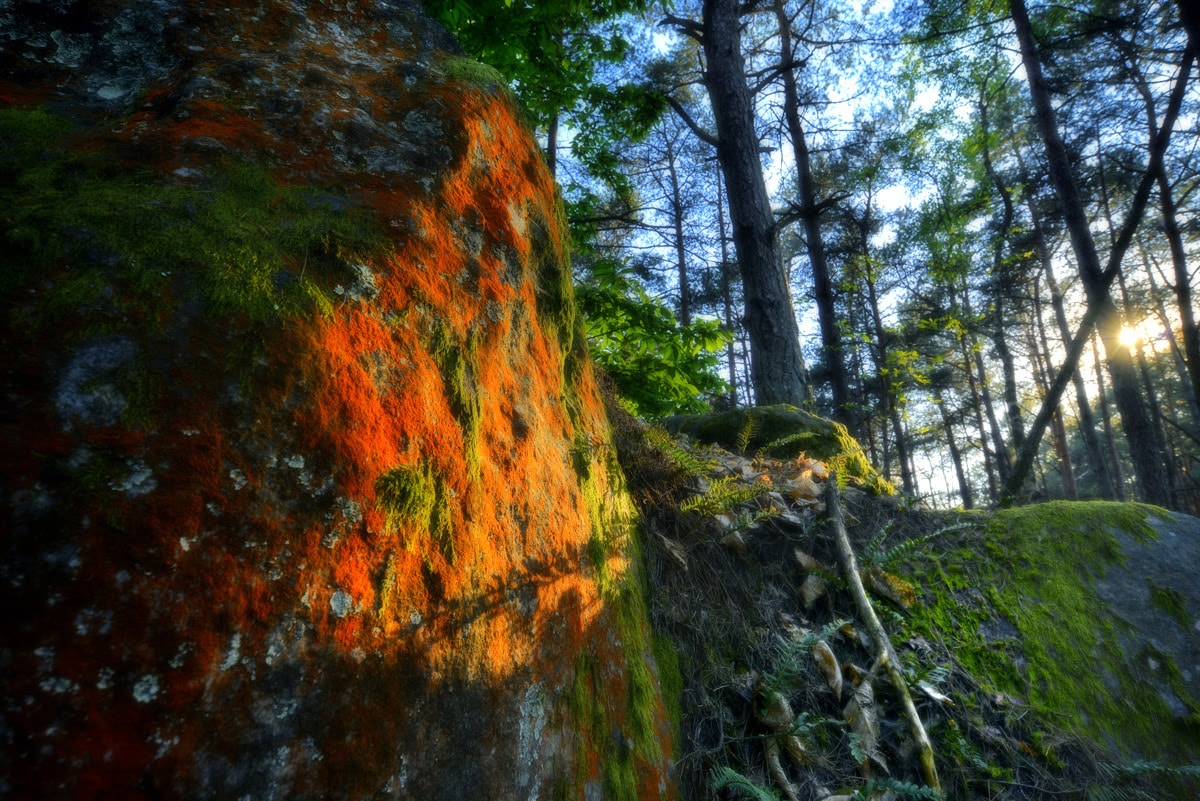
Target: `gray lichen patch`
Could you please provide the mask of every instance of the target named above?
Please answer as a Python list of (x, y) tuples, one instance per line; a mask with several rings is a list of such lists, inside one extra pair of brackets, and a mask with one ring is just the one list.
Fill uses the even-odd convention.
[(118, 336), (88, 343), (77, 351), (63, 372), (55, 397), (55, 406), (66, 430), (77, 422), (93, 426), (111, 426), (117, 423), (126, 409), (127, 399), (119, 387), (120, 373), (137, 356), (137, 347), (128, 337)]
[(336, 618), (343, 618), (350, 614), (354, 611), (354, 600), (351, 595), (339, 589), (334, 592), (330, 599), (330, 608)]

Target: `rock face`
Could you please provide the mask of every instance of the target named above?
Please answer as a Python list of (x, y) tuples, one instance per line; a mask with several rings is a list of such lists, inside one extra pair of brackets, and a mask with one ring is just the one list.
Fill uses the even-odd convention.
[(929, 592), (915, 616), (917, 629), (931, 639), (953, 642), (956, 656), (986, 688), (1031, 709), (1053, 725), (1090, 740), (1117, 762), (1142, 759), (1169, 764), (1191, 764), (1200, 758), (1200, 622), (1200, 596), (1195, 581), (1195, 566), (1200, 558), (1200, 520), (1137, 504), (1053, 502), (997, 512), (972, 539), (917, 567)]
[(410, 2), (114, 2), (0, 3), (0, 214), (3, 226), (0, 523), (0, 798), (629, 798), (671, 795), (665, 768), (671, 747), (646, 620), (632, 507), (622, 485), (571, 297), (566, 234), (552, 182), (517, 109), (484, 67), (455, 55), (450, 39)]

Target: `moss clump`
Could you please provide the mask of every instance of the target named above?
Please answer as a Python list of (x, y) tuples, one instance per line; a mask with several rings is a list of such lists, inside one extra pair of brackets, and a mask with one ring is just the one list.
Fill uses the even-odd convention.
[(503, 74), (493, 67), (471, 58), (454, 56), (447, 56), (442, 61), (440, 65), (442, 71), (448, 76), (460, 82), (477, 85), (490, 89), (498, 89), (509, 90), (508, 83)]
[(670, 417), (663, 424), (671, 431), (690, 435), (703, 442), (718, 444), (729, 450), (738, 450), (748, 454), (760, 452), (779, 458), (792, 458), (802, 453), (824, 462), (844, 475), (859, 482), (868, 489), (880, 494), (892, 495), (896, 493), (894, 486), (880, 475), (869, 462), (861, 447), (842, 424), (817, 416), (793, 406), (782, 404), (773, 406), (739, 409), (724, 412)]
[(1200, 733), (1175, 719), (1141, 655), (1126, 652), (1122, 636), (1127, 625), (1106, 610), (1095, 589), (1096, 580), (1124, 559), (1115, 532), (1121, 531), (1142, 542), (1156, 536), (1146, 520), (1157, 508), (1135, 504), (1057, 502), (999, 511), (970, 545), (915, 566), (933, 592), (926, 605), (915, 610), (913, 627), (924, 636), (942, 641), (986, 688), (1026, 699), (1046, 732), (1063, 729), (1125, 758), (1190, 759), (1200, 750)]
[(1148, 576), (1146, 580), (1149, 588), (1151, 604), (1165, 612), (1177, 622), (1186, 629), (1190, 629), (1193, 624), (1192, 616), (1188, 613), (1186, 598), (1176, 590), (1159, 586)]
[(214, 165), (194, 181), (183, 183), (176, 176), (129, 168), (103, 150), (73, 151), (72, 124), (41, 109), (0, 111), (0, 244), (8, 251), (10, 268), (0, 275), (0, 292), (19, 288), (62, 264), (72, 263), (71, 271), (59, 277), (41, 304), (39, 324), (48, 327), (91, 306), (105, 333), (164, 325), (175, 308), (162, 303), (166, 289), (198, 294), (209, 315), (246, 317), (255, 325), (269, 325), (285, 317), (331, 311), (333, 286), (350, 278), (349, 266), (360, 254), (382, 250), (384, 240), (376, 224), (359, 212), (337, 208), (314, 189), (283, 186), (263, 167), (231, 161)]
[(384, 514), (386, 528), (395, 530), (406, 524), (414, 528), (414, 535), (406, 543), (411, 548), (418, 541), (417, 533), (427, 533), (441, 547), (446, 558), (451, 559), (453, 555), (453, 543), (447, 486), (433, 473), (432, 469), (427, 463), (417, 467), (401, 466), (381, 475), (376, 481), (375, 487), (377, 504)]
[(482, 471), (481, 436), (481, 409), (476, 377), (479, 372), (478, 335), (472, 333), (463, 341), (458, 340), (449, 325), (442, 319), (434, 323), (430, 337), (430, 352), (442, 375), (451, 409), (460, 425), (464, 441), (464, 457), (469, 477), (473, 480), (479, 480)]

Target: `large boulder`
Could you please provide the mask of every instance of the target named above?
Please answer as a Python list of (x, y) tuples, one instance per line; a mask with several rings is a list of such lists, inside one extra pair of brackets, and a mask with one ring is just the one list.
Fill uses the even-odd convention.
[(228, 2), (0, 3), (0, 290), (4, 303), (0, 421), (0, 798), (482, 798), (653, 798), (672, 793), (666, 771), (671, 746), (646, 619), (632, 506), (622, 484), (573, 305), (564, 223), (552, 180), (519, 111), (488, 70), (455, 54), (453, 42), (409, 0)]
[(1034, 712), (1048, 748), (1058, 731), (1086, 739), (1115, 763), (1145, 760), (1165, 766), (1200, 762), (1200, 592), (1194, 571), (1200, 562), (1200, 520), (1137, 504), (1052, 502), (998, 512), (969, 533), (947, 541), (938, 557), (927, 557), (916, 566), (925, 588), (924, 604), (915, 610), (914, 627), (927, 638), (947, 644), (960, 664), (982, 682), (985, 691)]

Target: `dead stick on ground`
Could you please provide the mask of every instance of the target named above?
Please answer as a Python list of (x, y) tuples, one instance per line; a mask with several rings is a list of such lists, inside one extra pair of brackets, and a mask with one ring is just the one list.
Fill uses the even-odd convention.
[(910, 730), (918, 748), (925, 781), (933, 789), (940, 794), (941, 790), (935, 766), (933, 748), (915, 707), (895, 651), (873, 608), (862, 583), (855, 555), (848, 537), (841, 507), (836, 473), (831, 473), (827, 480), (824, 500), (833, 526), (842, 568), (852, 593), (858, 612), (863, 619), (877, 650), (877, 660), (886, 668), (892, 683), (901, 700), (910, 726)]

